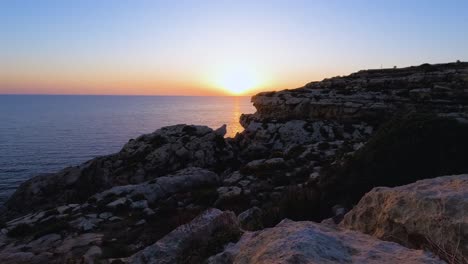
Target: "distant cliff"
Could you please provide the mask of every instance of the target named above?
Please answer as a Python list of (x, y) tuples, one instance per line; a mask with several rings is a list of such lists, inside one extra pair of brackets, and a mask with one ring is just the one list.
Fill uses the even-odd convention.
[[(205, 126), (185, 125), (169, 126), (131, 140), (118, 153), (93, 159), (79, 166), (67, 168), (57, 173), (37, 176), (23, 183), (2, 208), (1, 217), (4, 221), (0, 235), (0, 263), (62, 263), (67, 262), (106, 263), (270, 263), (274, 259), (286, 263), (319, 263), (323, 262), (352, 263), (442, 263), (453, 260), (464, 263), (468, 246), (464, 234), (468, 225), (468, 217), (458, 215), (460, 208), (468, 208), (466, 175), (435, 178), (441, 176), (468, 173), (468, 62), (426, 65), (398, 69), (365, 70), (346, 76), (310, 83), (299, 89), (261, 93), (251, 98), (257, 113), (242, 116), (240, 121), (245, 130), (232, 138), (224, 138), (227, 128), (212, 129)], [(413, 228), (411, 219), (401, 220), (400, 212), (425, 211), (412, 216), (423, 229)], [(422, 179), (427, 180), (391, 191), (372, 188), (380, 186), (394, 187), (409, 184)], [(439, 216), (445, 219), (438, 228), (435, 224)], [(387, 235), (409, 238), (403, 241), (391, 238)], [(414, 199), (413, 194), (424, 203), (425, 209)], [(437, 246), (445, 248), (445, 254), (436, 250)], [(441, 192), (437, 199), (432, 199), (433, 193)], [(380, 215), (370, 214), (375, 210), (382, 211)], [(443, 232), (449, 232), (451, 236), (443, 237)], [(429, 185), (433, 192), (423, 190)], [(398, 241), (401, 245), (382, 240)], [(439, 210), (425, 210), (435, 207)]]

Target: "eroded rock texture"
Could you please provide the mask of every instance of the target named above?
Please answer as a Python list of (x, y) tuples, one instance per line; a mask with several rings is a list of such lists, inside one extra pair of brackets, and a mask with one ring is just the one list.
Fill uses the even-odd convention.
[(225, 212), (215, 209), (209, 209), (187, 224), (179, 227), (152, 245), (124, 260), (124, 262), (134, 264), (142, 264), (157, 263), (161, 264), (184, 263), (201, 263), (204, 259), (202, 254), (209, 254), (214, 252), (203, 252), (208, 247), (218, 246), (229, 242), (229, 238), (238, 236), (240, 232), (238, 223), (235, 215), (231, 212)]
[[(412, 250), (355, 232), (333, 229), (349, 209), (367, 192), (377, 186), (396, 186), (443, 175), (468, 173), (468, 117), (468, 63), (435, 64), (399, 69), (371, 70), (311, 83), (299, 89), (257, 94), (252, 99), (257, 113), (242, 116), (240, 121), (245, 130), (232, 138), (224, 138), (225, 126), (215, 130), (204, 126), (180, 125), (166, 127), (131, 140), (116, 154), (96, 158), (79, 166), (67, 168), (57, 173), (39, 176), (23, 183), (5, 205), (1, 211), (0, 263), (58, 263), (165, 262), (200, 263), (210, 256), (219, 253), (228, 242), (237, 242), (240, 223), (242, 230), (260, 230), (253, 233), (247, 232), (239, 243), (230, 245), (223, 253), (211, 259), (215, 263), (441, 263), (436, 259), (421, 251)], [(448, 233), (440, 245), (466, 254), (466, 218), (461, 218), (461, 210), (466, 210), (466, 194), (448, 183), (438, 185), (434, 182), (427, 186), (426, 194), (422, 189), (414, 188), (423, 196), (410, 198), (411, 191), (394, 190), (403, 202), (387, 202), (384, 193), (393, 193), (388, 189), (370, 192), (372, 210), (367, 210), (363, 199), (354, 213), (356, 219), (348, 223), (353, 228), (370, 228), (365, 221), (372, 216), (372, 229), (363, 231), (379, 236), (389, 232), (396, 236), (401, 235), (405, 246), (422, 246), (426, 235), (435, 240), (443, 233)], [(443, 228), (439, 230), (435, 224), (437, 218), (431, 210), (446, 201)], [(297, 220), (321, 220), (331, 218), (321, 225), (310, 222), (279, 222), (286, 218)], [(424, 227), (433, 227), (430, 234), (411, 226), (415, 218)], [(463, 237), (455, 237), (454, 224), (459, 222)], [(434, 247), (423, 246), (444, 258)], [(373, 214), (381, 209), (382, 215)]]
[(114, 186), (136, 184), (168, 174), (187, 167), (198, 167), (211, 169), (215, 171), (222, 170), (233, 157), (233, 153), (230, 146), (224, 140), (222, 130), (215, 131), (205, 126), (176, 125), (158, 129), (154, 133), (143, 135), (127, 143), (119, 153), (94, 159), (80, 166), (67, 168), (58, 173), (38, 176), (23, 183), (5, 205), (8, 209), (8, 213), (15, 215), (30, 211), (68, 203), (82, 202), (92, 195), (98, 192)]
[(370, 236), (356, 232), (329, 228), (313, 222), (295, 222), (288, 220), (284, 220), (276, 226), (252, 233), (245, 233), (237, 244), (231, 244), (221, 253), (210, 258), (207, 262), (213, 264), (229, 264), (233, 263), (246, 264), (253, 263), (262, 264), (311, 263), (309, 264), (330, 263), (435, 263), (445, 263), (440, 260), (421, 250), (411, 250), (395, 243), (381, 241)]
[(468, 259), (468, 175), (447, 176), (418, 181), (412, 184), (394, 188), (378, 187), (365, 195), (354, 209), (345, 216), (342, 226), (375, 236), (380, 239), (395, 241), (412, 248), (428, 248), (448, 260), (458, 260), (452, 263), (465, 263)]

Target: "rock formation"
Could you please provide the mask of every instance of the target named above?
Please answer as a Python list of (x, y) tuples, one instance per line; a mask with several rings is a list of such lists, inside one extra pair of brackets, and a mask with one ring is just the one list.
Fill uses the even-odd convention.
[(91, 160), (80, 166), (67, 168), (58, 173), (35, 177), (22, 184), (5, 205), (9, 209), (9, 213), (22, 213), (61, 204), (83, 202), (95, 193), (115, 186), (140, 183), (188, 167), (195, 167), (206, 168), (218, 171), (223, 168), (233, 157), (233, 153), (228, 144), (224, 140), (222, 130), (215, 131), (205, 126), (176, 125), (158, 129), (153, 133), (140, 136), (136, 139), (131, 139), (117, 154), (101, 157)]
[(228, 245), (224, 251), (208, 259), (209, 264), (227, 264), (238, 263), (246, 264), (255, 263), (259, 264), (282, 263), (286, 264), (301, 263), (374, 263), (445, 263), (434, 256), (420, 250), (411, 250), (395, 243), (385, 242), (357, 232), (329, 228), (313, 222), (295, 222), (288, 220), (284, 220), (276, 226), (252, 233), (245, 233), (237, 243)]
[[(231, 212), (222, 212), (216, 209), (211, 209), (206, 211), (186, 225), (182, 225), (152, 245), (135, 254), (124, 260), (125, 263), (144, 264), (151, 263), (168, 264), (180, 262), (190, 262), (195, 263), (194, 259), (190, 260), (195, 254), (189, 250), (197, 251), (198, 254), (211, 243), (222, 245), (229, 242), (230, 237), (237, 239), (240, 233), (236, 216)], [(204, 258), (198, 260), (203, 262)]]
[(356, 207), (345, 216), (342, 226), (369, 234), (380, 239), (394, 241), (412, 248), (423, 248), (430, 249), (442, 255), (447, 260), (455, 259), (462, 263), (462, 258), (466, 263), (468, 254), (468, 175), (447, 176), (419, 181), (412, 184), (394, 188), (380, 187), (375, 188), (364, 196)]
[[(200, 263), (207, 259), (212, 263), (250, 263), (306, 263), (395, 263), (443, 263), (431, 251), (447, 261), (463, 261), (466, 256), (466, 218), (463, 213), (467, 206), (466, 176), (453, 176), (419, 182), (403, 187), (373, 189), (345, 218), (344, 223), (336, 227), (346, 213), (371, 189), (378, 186), (399, 186), (422, 179), (468, 172), (468, 64), (460, 62), (395, 69), (367, 70), (308, 84), (299, 89), (261, 93), (251, 98), (257, 113), (241, 116), (240, 121), (245, 130), (232, 138), (224, 138), (225, 126), (215, 130), (204, 126), (178, 125), (163, 128), (129, 141), (118, 153), (93, 159), (79, 166), (67, 168), (57, 173), (37, 176), (23, 183), (1, 209), (0, 263), (123, 263), (142, 263), (161, 262)], [(451, 259), (426, 243), (421, 238), (437, 242), (440, 247), (457, 249), (456, 257)], [(436, 215), (441, 204), (445, 204), (442, 214)], [(390, 243), (387, 236), (399, 237)], [(410, 249), (403, 247), (422, 248), (426, 251)], [(457, 225), (462, 232), (455, 233)], [(281, 221), (287, 218), (295, 221)]]

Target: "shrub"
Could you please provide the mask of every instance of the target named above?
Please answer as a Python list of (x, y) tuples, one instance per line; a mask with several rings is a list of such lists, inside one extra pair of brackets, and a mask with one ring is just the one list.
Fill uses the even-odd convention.
[(32, 234), (33, 230), (33, 227), (27, 224), (21, 223), (23, 224), (19, 224), (10, 230), (7, 234), (10, 237), (21, 237), (26, 236)]
[(149, 143), (155, 148), (158, 148), (162, 146), (168, 142), (166, 138), (160, 135), (156, 135), (151, 138)]
[(318, 149), (323, 151), (324, 150), (328, 150), (330, 148), (330, 144), (327, 142), (322, 142), (320, 143), (319, 143), (317, 147), (318, 147)]
[(350, 205), (357, 202), (364, 194), (376, 186), (387, 186), (392, 187), (411, 183), (419, 179), (430, 178), (446, 175), (464, 173), (468, 171), (468, 125), (460, 123), (452, 119), (443, 118), (430, 114), (409, 114), (392, 119), (378, 130), (365, 146), (356, 152), (354, 156), (346, 159), (339, 165), (329, 166), (323, 170), (325, 175), (321, 179), (320, 186), (324, 191), (323, 203), (328, 203), (328, 208), (338, 203)]
[(58, 233), (69, 228), (70, 226), (67, 221), (61, 220), (57, 220), (52, 222), (48, 223), (41, 224), (40, 226), (35, 226), (34, 229), (34, 239), (39, 238), (45, 235), (54, 233)]
[(230, 242), (237, 242), (242, 234), (239, 229), (233, 228), (231, 229), (222, 229), (214, 231), (214, 233), (212, 237), (206, 241), (199, 239), (194, 239), (188, 242), (187, 248), (179, 255), (177, 263), (185, 264), (194, 263), (203, 263), (203, 261), (209, 257), (214, 255), (222, 251), (225, 245)]
[(144, 200), (146, 199), (145, 195), (144, 195), (141, 193), (137, 193), (131, 196), (132, 201), (137, 201)]
[(306, 220), (319, 220), (320, 206), (320, 193), (316, 188), (308, 186), (300, 187), (293, 185), (284, 190), (281, 196), (281, 200), (276, 204), (271, 203), (263, 207), (264, 214), (262, 216), (262, 222), (267, 228), (275, 225), (282, 220), (286, 218), (297, 221)]
[(215, 187), (211, 187), (209, 188), (205, 188), (197, 189), (191, 192), (192, 200), (193, 198), (194, 203), (202, 205), (209, 206), (213, 204), (216, 200), (218, 197), (218, 193)]

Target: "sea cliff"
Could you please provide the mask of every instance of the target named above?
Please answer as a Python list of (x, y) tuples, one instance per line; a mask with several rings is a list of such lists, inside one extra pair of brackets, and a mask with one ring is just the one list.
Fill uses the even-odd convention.
[(468, 63), (458, 62), (396, 69), (365, 70), (346, 76), (310, 83), (298, 89), (261, 93), (251, 97), (257, 113), (240, 116), (244, 131), (231, 138), (225, 138), (226, 126), (214, 130), (206, 126), (182, 125), (169, 126), (131, 140), (118, 153), (93, 159), (79, 166), (66, 168), (56, 173), (37, 176), (23, 183), (1, 209), (0, 263), (383, 263), (466, 263), (468, 256), (468, 218), (465, 214), (468, 206)]

